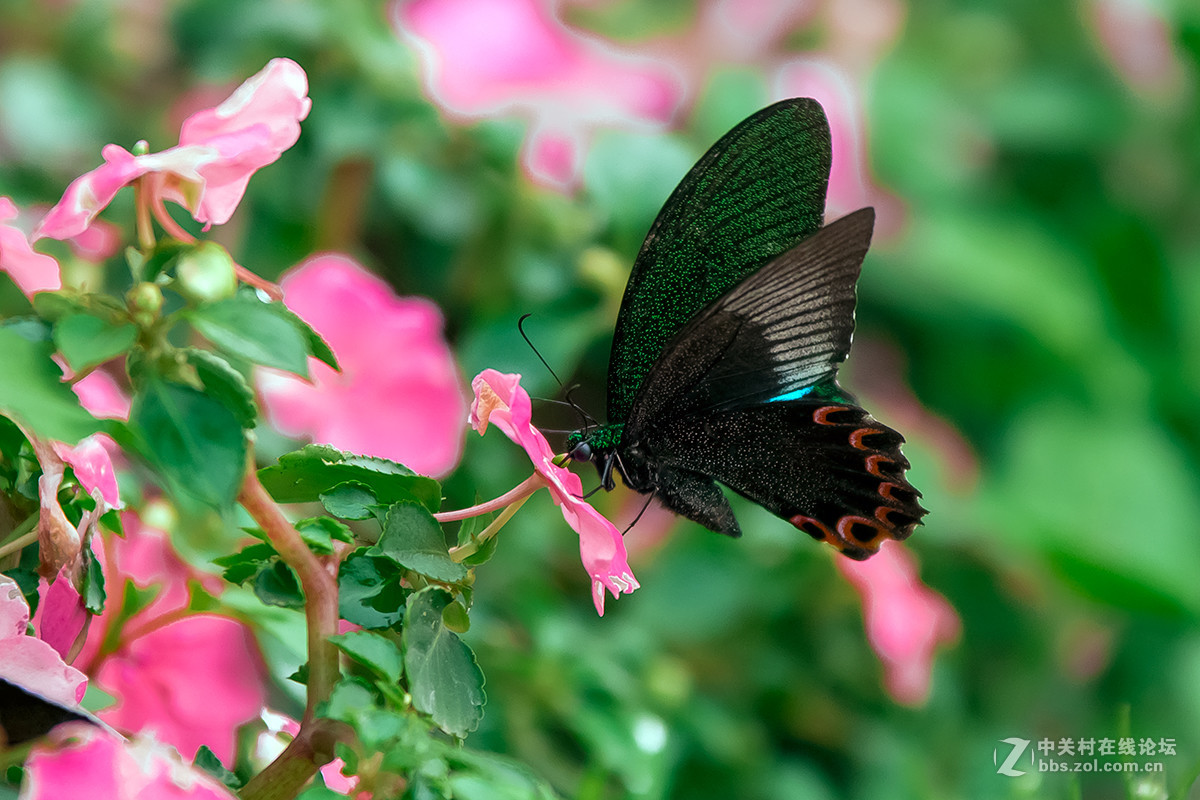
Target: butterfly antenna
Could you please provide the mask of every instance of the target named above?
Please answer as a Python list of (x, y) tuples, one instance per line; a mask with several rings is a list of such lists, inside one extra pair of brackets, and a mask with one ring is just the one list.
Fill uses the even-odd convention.
[(653, 499), (653, 494), (648, 494), (646, 501), (634, 519), (622, 532), (622, 536), (628, 533), (637, 523), (642, 517)]
[(530, 348), (549, 372), (561, 388), (564, 386), (561, 380), (545, 359), (534, 345), (524, 330), (523, 325), (524, 321), (533, 315), (530, 313), (526, 313), (519, 318), (517, 325), (520, 334)]
[(581, 387), (576, 384), (567, 389), (565, 393), (566, 403), (572, 407), (583, 421), (586, 427), (598, 427), (600, 423), (577, 403), (573, 399), (572, 394)]

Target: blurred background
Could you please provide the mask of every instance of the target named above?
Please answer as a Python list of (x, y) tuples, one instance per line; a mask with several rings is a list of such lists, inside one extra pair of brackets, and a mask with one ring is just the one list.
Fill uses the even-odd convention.
[[(486, 719), (469, 744), (523, 760), (570, 798), (845, 798), (1184, 797), (1200, 766), (1200, 277), (1200, 5), (1184, 0), (1076, 0), (1066, 3), (873, 0), (417, 0), (395, 3), (300, 0), (0, 0), (0, 191), (24, 209), (55, 203), (70, 180), (99, 164), (104, 143), (170, 148), (187, 113), (216, 103), (274, 56), (292, 57), (308, 72), (313, 107), (297, 146), (255, 177), (233, 221), (209, 233), (252, 270), (274, 279), (315, 251), (346, 251), (404, 293), (438, 303), (465, 382), (485, 366), (522, 374), (531, 393), (552, 398), (559, 389), (516, 332), (516, 317), (529, 312), (528, 335), (592, 414), (602, 414), (609, 337), (631, 260), (662, 202), (700, 153), (741, 118), (782, 96), (815, 96), (824, 104), (835, 135), (829, 216), (874, 204), (880, 220), (861, 280), (855, 346), (842, 380), (880, 420), (902, 431), (929, 517), (908, 543), (925, 584), (948, 600), (962, 628), (936, 655), (928, 697), (892, 697), (864, 629), (862, 600), (825, 551), (757, 507), (738, 505), (746, 537), (734, 543), (652, 510), (626, 538), (642, 588), (595, 617), (573, 534), (546, 497), (535, 498), (504, 531), (495, 559), (479, 570), (470, 641), (489, 682)], [(1053, 740), (1153, 739), (1162, 774), (997, 774), (1013, 739)], [(470, 435), (462, 465), (445, 483), (448, 509), (505, 492), (528, 474), (528, 459), (503, 437)], [(641, 501), (622, 491), (592, 498), (614, 520), (633, 519)], [(577, 421), (550, 404), (535, 404), (536, 423), (570, 429)], [(126, 191), (104, 216), (128, 230), (133, 202)], [(105, 280), (120, 289), (119, 264)]]

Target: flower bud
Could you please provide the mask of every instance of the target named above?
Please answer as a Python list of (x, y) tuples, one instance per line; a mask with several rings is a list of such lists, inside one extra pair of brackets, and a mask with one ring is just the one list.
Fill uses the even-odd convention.
[(178, 258), (175, 271), (176, 277), (174, 288), (192, 304), (210, 303), (232, 297), (238, 288), (233, 259), (222, 246), (214, 242), (203, 242), (181, 254)]
[(160, 287), (152, 282), (140, 282), (127, 291), (125, 299), (130, 315), (135, 324), (142, 328), (148, 328), (157, 320), (161, 311), (164, 301)]

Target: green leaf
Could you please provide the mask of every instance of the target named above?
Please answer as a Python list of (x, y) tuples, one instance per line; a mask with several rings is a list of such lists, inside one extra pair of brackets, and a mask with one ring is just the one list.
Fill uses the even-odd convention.
[(437, 581), (452, 583), (465, 579), (468, 572), (466, 567), (450, 558), (444, 535), (439, 523), (420, 505), (410, 502), (400, 502), (392, 505), (387, 514), (382, 536), (371, 552), (389, 557), (401, 565)]
[(401, 584), (401, 570), (392, 560), (369, 554), (368, 548), (362, 547), (355, 550), (344, 560), (339, 571), (339, 613), (345, 620), (369, 629), (381, 629), (395, 626), (404, 616), (407, 591)]
[(52, 359), (54, 349), (45, 326), (34, 320), (15, 320), (0, 326), (0, 400), (0, 412), (15, 419), (39, 436), (73, 444), (93, 433), (110, 427), (110, 423), (97, 420), (82, 407), (73, 391), (62, 380), (62, 370)]
[(328, 554), (333, 552), (333, 540), (345, 542), (353, 541), (353, 537), (346, 525), (327, 517), (313, 517), (296, 522), (295, 527), (308, 546), (317, 554)]
[(83, 577), (83, 598), (85, 607), (90, 613), (98, 615), (104, 611), (106, 596), (104, 575), (99, 561), (92, 556), (90, 548), (84, 548), (86, 568)]
[(137, 328), (129, 323), (115, 324), (90, 314), (72, 314), (62, 319), (54, 325), (54, 342), (72, 368), (77, 372), (105, 362), (129, 350), (137, 340)]
[(305, 600), (298, 578), (292, 568), (281, 560), (276, 560), (273, 565), (260, 571), (256, 577), (253, 588), (260, 601), (267, 605), (288, 608), (303, 608)]
[(461, 738), (478, 726), (486, 700), (483, 675), (470, 648), (443, 624), (443, 609), (453, 601), (449, 593), (433, 586), (414, 594), (409, 598), (403, 635), (404, 666), (415, 709), (430, 715), (443, 730)]
[(368, 519), (372, 517), (378, 504), (376, 497), (369, 487), (361, 483), (349, 481), (332, 488), (329, 492), (320, 493), (319, 498), (328, 513), (343, 519), (356, 520)]
[(331, 636), (330, 641), (341, 650), (355, 660), (371, 669), (377, 675), (388, 682), (394, 684), (398, 682), (402, 674), (402, 657), (399, 647), (393, 642), (379, 634), (368, 631), (352, 631), (345, 634)]
[(223, 578), (232, 583), (239, 585), (254, 577), (273, 560), (278, 557), (277, 551), (271, 544), (261, 542), (248, 545), (239, 552), (213, 559), (215, 565), (225, 567)]
[(226, 768), (207, 745), (201, 745), (193, 761), (194, 765), (219, 781), (227, 787), (235, 791), (241, 788), (243, 783), (236, 774)]
[(243, 292), (230, 299), (202, 306), (186, 313), (186, 317), (195, 328), (218, 348), (254, 363), (291, 372), (308, 378), (307, 358), (309, 350), (306, 332), (300, 329), (292, 319), (282, 315), (268, 303), (262, 303), (253, 292)]
[(302, 319), (281, 303), (273, 303), (270, 307), (274, 313), (300, 330), (304, 336), (308, 354), (314, 357), (336, 370), (340, 370), (340, 366), (333, 351), (320, 335)]
[(326, 445), (308, 445), (300, 450), (281, 456), (277, 465), (259, 470), (260, 481), (276, 501), (283, 503), (313, 502), (342, 483), (353, 482), (366, 486), (375, 496), (378, 503), (386, 505), (403, 500), (416, 500), (432, 512), (440, 508), (441, 488), (437, 481), (417, 474), (402, 465), (385, 459), (353, 455)]
[(151, 376), (145, 380), (133, 399), (130, 422), (138, 452), (165, 477), (170, 489), (177, 494), (192, 497), (217, 508), (231, 506), (241, 483), (245, 467), (247, 445), (241, 423), (234, 413), (221, 402), (195, 389)]
[(196, 376), (207, 395), (217, 400), (234, 414), (244, 429), (252, 429), (257, 425), (258, 409), (253, 390), (243, 375), (223, 358), (209, 351), (196, 348), (189, 348), (184, 351), (186, 362), (196, 371)]

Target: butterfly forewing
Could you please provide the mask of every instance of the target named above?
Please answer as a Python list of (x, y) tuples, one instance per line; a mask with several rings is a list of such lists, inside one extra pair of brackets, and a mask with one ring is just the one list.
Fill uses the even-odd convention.
[(616, 324), (608, 374), (608, 415), (613, 423), (626, 420), (643, 382), (665, 346), (699, 311), (767, 263), (821, 227), (831, 159), (830, 133), (823, 109), (812, 99), (784, 100), (758, 112), (727, 133), (694, 166), (667, 201), (651, 229), (634, 264)]
[(663, 414), (677, 414), (683, 410), (698, 412), (769, 402), (786, 394), (805, 390), (832, 379), (849, 351), (854, 322), (855, 284), (872, 235), (874, 212), (868, 207), (831, 223), (761, 268), (699, 313), (672, 339), (651, 371), (635, 401), (625, 428), (627, 440), (636, 440), (643, 429), (656, 425)]

